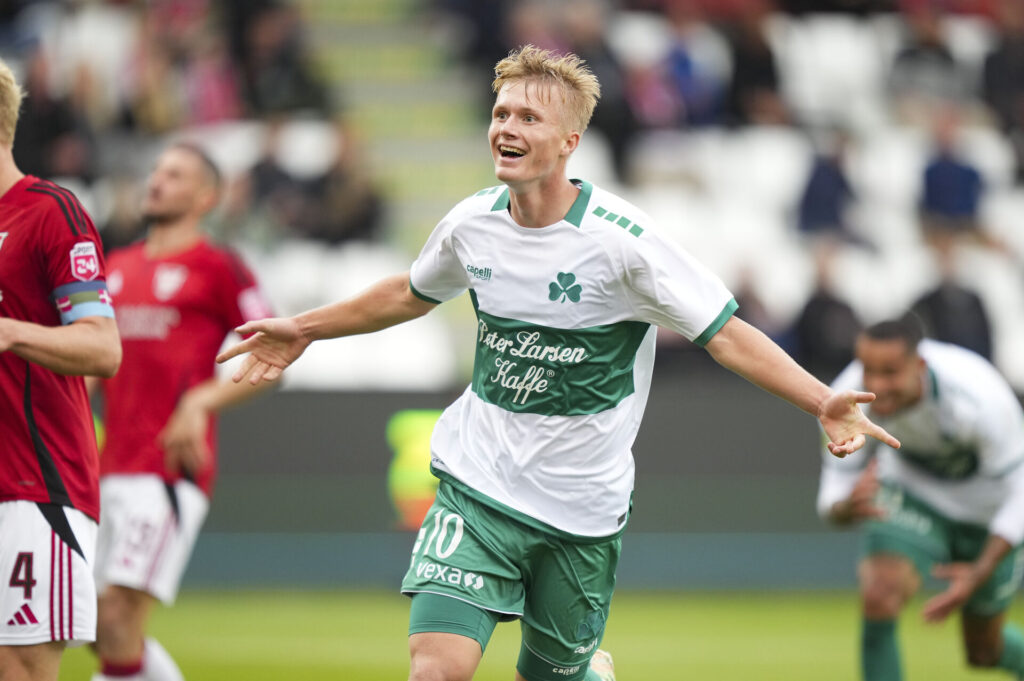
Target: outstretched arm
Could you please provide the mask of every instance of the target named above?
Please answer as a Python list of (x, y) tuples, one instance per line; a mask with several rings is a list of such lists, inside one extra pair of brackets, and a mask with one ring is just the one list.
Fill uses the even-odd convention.
[(383, 279), (362, 293), (352, 298), (308, 311), (289, 318), (272, 318), (249, 322), (237, 329), (239, 334), (252, 336), (218, 354), (217, 361), (222, 362), (239, 355), (250, 352), (232, 378), (236, 383), (247, 378), (254, 385), (262, 381), (273, 381), (280, 377), (283, 370), (297, 359), (312, 341), (375, 332), (421, 316), (436, 306), (415, 296), (410, 288), (409, 272)]
[(705, 347), (717, 362), (765, 390), (784, 399), (817, 418), (830, 440), (826, 445), (833, 455), (843, 457), (865, 445), (865, 436), (871, 436), (893, 447), (899, 448), (899, 442), (881, 427), (868, 420), (858, 405), (872, 401), (875, 394), (855, 391), (835, 392), (807, 372), (776, 344), (760, 331), (738, 318), (732, 317), (710, 340)]

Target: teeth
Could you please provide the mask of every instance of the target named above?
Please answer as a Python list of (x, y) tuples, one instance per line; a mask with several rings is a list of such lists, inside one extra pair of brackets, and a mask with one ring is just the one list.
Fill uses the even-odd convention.
[(512, 147), (501, 145), (500, 144), (499, 149), (500, 152), (505, 152), (514, 154), (517, 156), (521, 156), (525, 154), (522, 150)]

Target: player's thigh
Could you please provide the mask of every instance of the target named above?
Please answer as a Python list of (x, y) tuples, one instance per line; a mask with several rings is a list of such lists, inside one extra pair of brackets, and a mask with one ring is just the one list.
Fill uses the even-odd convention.
[(410, 661), (410, 681), (443, 679), (447, 681), (469, 681), (474, 675), (482, 656), (482, 650), (475, 640), (457, 634), (438, 632), (424, 632), (410, 635), (409, 639)]
[(57, 681), (61, 657), (65, 646), (63, 642), (50, 642), (31, 645), (20, 645), (14, 646), (0, 645), (0, 678), (4, 681)]
[(92, 573), (97, 527), (94, 521), (75, 509), (25, 501), (0, 502), (0, 605), (0, 646), (29, 646), (64, 640), (72, 645), (95, 641), (96, 617), (96, 591)]
[(528, 563), (526, 611), (522, 620), (523, 642), (516, 670), (528, 681), (553, 681), (557, 679), (582, 679), (585, 675), (589, 661), (602, 640), (615, 584), (615, 573), (621, 550), (621, 540), (617, 538), (594, 542), (576, 542), (565, 539), (548, 538), (543, 550), (535, 549)]
[(148, 593), (166, 604), (173, 603), (186, 567), (209, 507), (208, 499), (194, 484), (183, 480), (169, 486), (156, 475), (112, 475), (101, 480), (101, 528), (97, 551), (96, 580), (101, 591), (110, 583)]
[(923, 576), (929, 575), (935, 564), (949, 561), (951, 556), (951, 522), (933, 509), (896, 487), (886, 485), (879, 493), (877, 502), (886, 512), (885, 517), (865, 522), (861, 545), (861, 562), (858, 570), (862, 594), (868, 606), (888, 610), (900, 607), (919, 587)]

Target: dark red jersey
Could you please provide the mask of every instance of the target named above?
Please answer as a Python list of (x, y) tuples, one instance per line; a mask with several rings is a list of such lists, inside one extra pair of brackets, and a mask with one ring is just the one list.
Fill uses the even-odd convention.
[[(87, 316), (114, 317), (106, 287), (104, 262), (100, 240), (90, 218), (69, 190), (28, 175), (0, 197), (0, 316), (50, 326), (68, 324)], [(87, 395), (82, 377), (60, 375), (8, 352), (0, 352), (0, 501), (23, 500), (71, 506), (98, 520), (98, 467), (95, 434)]]
[[(229, 332), (246, 321), (267, 316), (270, 310), (250, 271), (233, 252), (203, 241), (182, 253), (162, 258), (148, 257), (142, 242), (110, 253), (108, 283), (117, 315), (123, 348), (122, 365), (116, 376), (104, 382), (106, 442), (101, 458), (101, 475), (120, 473), (155, 473), (172, 482), (182, 477), (179, 472), (166, 470), (165, 454), (157, 439), (185, 391), (215, 376), (215, 357)], [(204, 469), (197, 472), (193, 480), (209, 495), (217, 467), (215, 454)], [(216, 421), (211, 419), (208, 437), (209, 450), (215, 453)]]

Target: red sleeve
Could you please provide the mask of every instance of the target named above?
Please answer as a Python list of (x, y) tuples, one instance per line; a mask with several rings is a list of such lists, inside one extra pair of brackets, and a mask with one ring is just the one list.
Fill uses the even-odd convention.
[(223, 299), (225, 319), (230, 330), (248, 321), (272, 316), (272, 311), (253, 274), (238, 255), (232, 251), (224, 251), (227, 264), (226, 273), (225, 295)]
[(39, 182), (31, 187), (29, 191), (47, 196), (50, 200), (42, 203), (46, 206), (45, 221), (46, 228), (40, 232), (40, 247), (44, 260), (43, 265), (47, 275), (51, 291), (66, 284), (80, 282), (103, 281), (105, 277), (105, 266), (100, 238), (89, 216), (73, 194), (69, 191), (50, 182)]

